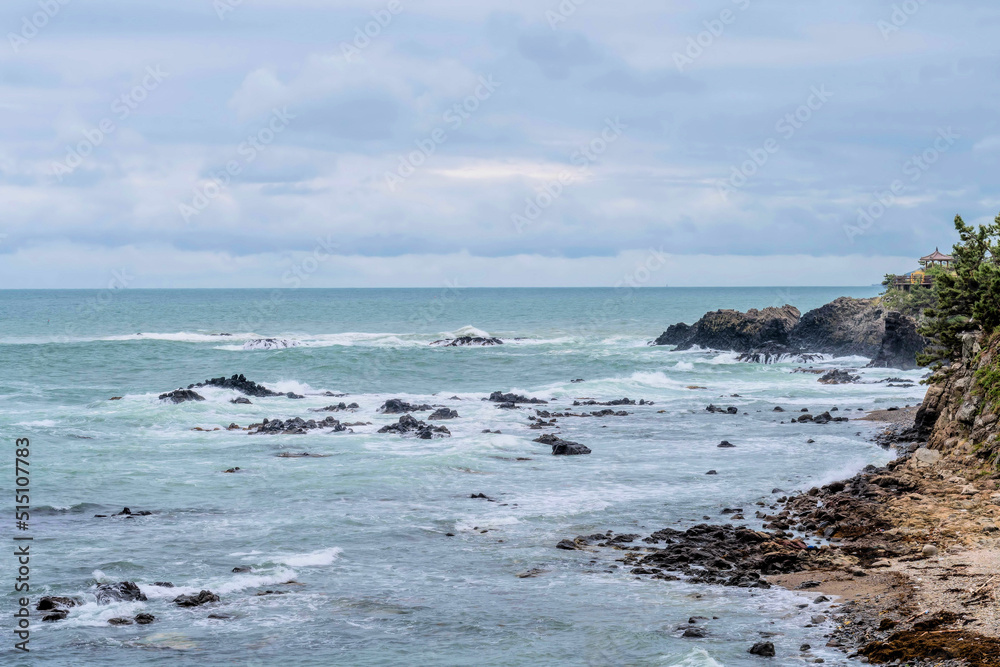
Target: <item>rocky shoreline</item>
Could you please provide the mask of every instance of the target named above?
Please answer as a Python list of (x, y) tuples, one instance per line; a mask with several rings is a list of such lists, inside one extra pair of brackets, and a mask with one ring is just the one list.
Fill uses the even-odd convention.
[[(770, 502), (758, 502), (755, 516), (764, 524), (761, 530), (731, 523), (696, 525), (684, 531), (666, 528), (647, 535), (603, 533), (563, 540), (560, 549), (613, 549), (625, 552), (618, 560), (639, 578), (689, 581), (749, 588), (783, 587), (816, 595), (815, 605), (839, 598), (829, 609), (836, 623), (827, 644), (862, 662), (924, 666), (1000, 666), (1000, 474), (997, 467), (997, 406), (983, 400), (993, 385), (981, 386), (989, 378), (994, 378), (1000, 353), (1000, 338), (986, 345), (979, 336), (968, 335), (961, 361), (939, 369), (930, 377), (930, 388), (919, 409), (870, 412), (865, 419), (887, 423), (875, 442), (898, 450), (899, 457), (883, 467), (870, 466), (855, 477)], [(747, 650), (758, 655), (774, 655), (774, 646), (756, 644)], [(730, 521), (744, 520), (745, 508), (722, 510)], [(804, 645), (797, 659), (822, 663)], [(701, 630), (684, 637), (702, 637)]]

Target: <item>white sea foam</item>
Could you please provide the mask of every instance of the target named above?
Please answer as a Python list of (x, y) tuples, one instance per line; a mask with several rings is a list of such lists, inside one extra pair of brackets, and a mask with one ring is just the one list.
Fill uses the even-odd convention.
[(275, 557), (274, 560), (285, 564), (292, 567), (321, 567), (330, 565), (340, 557), (342, 549), (337, 547), (334, 547), (303, 554)]
[(442, 336), (450, 338), (457, 338), (467, 336), (489, 338), (490, 334), (471, 325), (467, 325), (452, 332), (445, 332)]
[(693, 649), (686, 657), (679, 662), (673, 664), (669, 667), (724, 667), (723, 664), (712, 658), (708, 652), (702, 649)]

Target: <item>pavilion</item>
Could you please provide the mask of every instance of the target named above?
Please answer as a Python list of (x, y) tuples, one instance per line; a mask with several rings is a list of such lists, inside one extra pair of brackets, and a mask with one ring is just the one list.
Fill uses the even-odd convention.
[(900, 276), (895, 276), (892, 286), (897, 289), (908, 291), (915, 286), (920, 287), (930, 287), (933, 283), (933, 278), (928, 272), (934, 267), (949, 271), (953, 269), (954, 257), (941, 253), (937, 247), (934, 252), (919, 259), (920, 269)]

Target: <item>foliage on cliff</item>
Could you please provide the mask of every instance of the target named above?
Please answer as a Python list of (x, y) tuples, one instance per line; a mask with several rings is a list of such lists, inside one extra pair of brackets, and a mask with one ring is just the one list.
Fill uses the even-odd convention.
[(993, 223), (976, 227), (966, 224), (959, 215), (955, 217), (955, 227), (961, 239), (953, 248), (954, 272), (936, 272), (933, 290), (938, 303), (925, 311), (926, 320), (920, 332), (932, 342), (918, 360), (923, 365), (954, 360), (960, 358), (962, 347), (961, 335), (966, 332), (983, 330), (988, 336), (1000, 327), (1000, 214)]
[(881, 305), (888, 311), (898, 311), (921, 322), (926, 311), (937, 307), (937, 297), (933, 288), (927, 287), (915, 286), (906, 291), (898, 289), (889, 288), (879, 297)]

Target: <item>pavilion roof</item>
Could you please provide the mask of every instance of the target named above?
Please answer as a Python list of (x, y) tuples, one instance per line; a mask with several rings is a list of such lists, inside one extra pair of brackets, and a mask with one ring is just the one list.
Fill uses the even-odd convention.
[(933, 254), (920, 258), (921, 261), (953, 261), (954, 259), (952, 256), (946, 255), (942, 253), (936, 248)]

